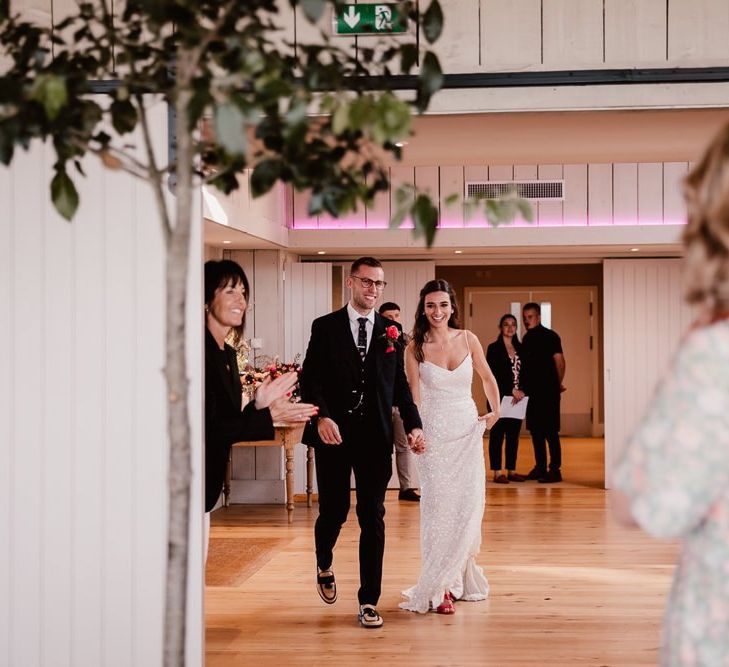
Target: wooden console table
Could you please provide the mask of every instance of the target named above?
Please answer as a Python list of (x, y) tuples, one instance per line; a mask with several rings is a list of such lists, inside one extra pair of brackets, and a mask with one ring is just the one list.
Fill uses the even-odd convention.
[[(233, 444), (227, 465), (223, 491), (224, 495), (224, 507), (229, 506), (232, 459), (233, 448), (240, 447), (257, 447), (276, 446), (284, 448), (285, 458), (286, 508), (288, 515), (288, 523), (293, 523), (294, 497), (294, 446), (300, 442), (305, 424), (287, 425), (274, 423), (275, 431), (274, 439), (262, 441), (248, 441), (238, 442)], [(314, 462), (313, 457), (313, 451), (312, 447), (307, 447), (306, 464), (306, 485), (307, 507), (312, 507), (312, 482)]]

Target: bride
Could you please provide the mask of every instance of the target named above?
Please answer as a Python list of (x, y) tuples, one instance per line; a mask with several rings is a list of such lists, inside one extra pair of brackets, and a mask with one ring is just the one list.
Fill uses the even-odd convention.
[(486, 361), (481, 344), (472, 332), (459, 329), (458, 308), (453, 290), (445, 280), (432, 280), (421, 289), (412, 341), (406, 347), (405, 367), (412, 394), (421, 414), (427, 449), (416, 459), (421, 485), (421, 572), (417, 585), (403, 592), (408, 601), (400, 603), (400, 608), (422, 613), (435, 609), (438, 613), (449, 614), (455, 613), (454, 600), (481, 600), (487, 598), (489, 586), (481, 568), (474, 561), (480, 550), (481, 529), (485, 500), (485, 471), (482, 440), (485, 426), (489, 428), (500, 418), (497, 411), (479, 417), (471, 393), (473, 368), (479, 373), (490, 406), (500, 406), (497, 383)]

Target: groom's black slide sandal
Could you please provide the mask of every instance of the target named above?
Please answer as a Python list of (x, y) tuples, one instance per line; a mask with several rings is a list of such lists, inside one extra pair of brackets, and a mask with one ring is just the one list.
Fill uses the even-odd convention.
[(337, 598), (337, 592), (334, 574), (331, 570), (324, 570), (317, 573), (317, 592), (323, 601), (328, 604), (332, 604), (336, 602)]

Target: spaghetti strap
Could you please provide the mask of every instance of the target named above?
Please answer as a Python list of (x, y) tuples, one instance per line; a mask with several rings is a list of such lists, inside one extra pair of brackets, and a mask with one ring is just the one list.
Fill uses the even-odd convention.
[(464, 330), (464, 332), (466, 339), (467, 350), (469, 355), (471, 354), (469, 341), (468, 336), (468, 330)]

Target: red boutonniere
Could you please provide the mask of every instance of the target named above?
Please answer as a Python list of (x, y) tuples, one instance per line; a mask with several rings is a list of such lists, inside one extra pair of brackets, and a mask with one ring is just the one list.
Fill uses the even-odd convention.
[(395, 351), (394, 345), (401, 335), (399, 330), (396, 326), (392, 325), (386, 328), (384, 336), (386, 339), (388, 345), (386, 349), (385, 348), (385, 353), (391, 353)]

